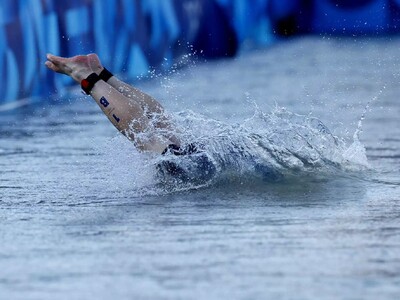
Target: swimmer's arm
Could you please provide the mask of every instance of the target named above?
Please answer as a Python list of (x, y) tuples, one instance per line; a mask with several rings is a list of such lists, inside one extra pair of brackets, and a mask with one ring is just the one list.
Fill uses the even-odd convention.
[(113, 76), (106, 82), (113, 87), (118, 91), (131, 100), (133, 100), (141, 104), (147, 114), (156, 114), (160, 115), (160, 116), (164, 114), (164, 108), (159, 102), (149, 95), (130, 85), (117, 78), (116, 76)]
[(108, 84), (125, 96), (124, 98), (130, 103), (139, 104), (144, 112), (144, 113), (148, 118), (156, 121), (155, 123), (158, 128), (166, 129), (170, 133), (166, 135), (172, 144), (180, 145), (179, 139), (175, 136), (174, 132), (178, 132), (171, 124), (169, 117), (167, 116), (163, 107), (159, 102), (149, 95), (117, 78), (117, 77), (113, 75), (107, 80), (107, 84)]
[(135, 142), (140, 150), (153, 151), (160, 153), (172, 142), (163, 138), (153, 137), (151, 143), (141, 143), (134, 139), (136, 134), (145, 131), (148, 127), (150, 122), (144, 113), (141, 105), (133, 101), (126, 101), (126, 97), (107, 83), (103, 81), (98, 81), (93, 88), (90, 94), (114, 126), (129, 139)]

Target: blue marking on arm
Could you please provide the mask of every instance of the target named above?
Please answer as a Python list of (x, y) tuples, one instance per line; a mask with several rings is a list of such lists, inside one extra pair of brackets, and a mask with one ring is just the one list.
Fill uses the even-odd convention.
[(105, 97), (103, 97), (105, 96), (101, 97), (100, 102), (101, 105), (103, 105), (103, 107), (108, 107), (109, 105), (109, 103)]
[(114, 113), (113, 116), (117, 123), (121, 122), (120, 121), (120, 117), (119, 119)]

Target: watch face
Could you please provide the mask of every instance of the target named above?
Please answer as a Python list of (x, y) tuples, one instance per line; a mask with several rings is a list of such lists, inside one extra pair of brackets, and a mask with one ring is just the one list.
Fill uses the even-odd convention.
[(90, 81), (86, 79), (83, 79), (81, 82), (81, 86), (83, 90), (87, 95), (89, 94), (92, 87)]
[(82, 80), (81, 82), (81, 86), (85, 93), (88, 95), (94, 86), (100, 79), (98, 75), (94, 73), (91, 73), (87, 78)]
[(87, 79), (83, 79), (81, 82), (81, 85), (83, 89), (85, 89), (89, 88), (90, 83), (89, 82)]

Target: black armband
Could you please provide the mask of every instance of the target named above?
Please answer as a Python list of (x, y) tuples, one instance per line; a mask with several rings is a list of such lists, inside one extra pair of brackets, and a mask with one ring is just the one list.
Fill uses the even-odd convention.
[(100, 74), (99, 75), (100, 79), (101, 79), (106, 82), (112, 77), (113, 77), (113, 74), (110, 72), (104, 67)]
[(87, 78), (82, 80), (81, 83), (81, 87), (84, 92), (88, 95), (89, 95), (95, 84), (101, 79), (96, 73), (91, 73)]

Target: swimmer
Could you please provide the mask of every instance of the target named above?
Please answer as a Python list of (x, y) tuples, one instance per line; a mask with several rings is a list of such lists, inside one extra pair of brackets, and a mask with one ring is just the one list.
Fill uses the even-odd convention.
[[(134, 145), (141, 151), (155, 152), (160, 154), (168, 151), (180, 151), (180, 140), (171, 132), (176, 132), (162, 105), (150, 96), (128, 84), (120, 80), (102, 66), (98, 56), (96, 54), (82, 55), (66, 58), (48, 54), (45, 64), (48, 68), (58, 73), (64, 74), (70, 77), (80, 84), (85, 93), (91, 96), (96, 102), (114, 126), (130, 140), (133, 141)], [(140, 138), (137, 136), (146, 136), (146, 138)]]
[(173, 126), (162, 105), (149, 95), (120, 80), (102, 66), (97, 54), (82, 55), (66, 58), (48, 54), (45, 64), (48, 68), (58, 73), (68, 75), (80, 85), (85, 93), (93, 98), (114, 126), (130, 140), (134, 143), (138, 150), (145, 152), (151, 152), (161, 154), (165, 156), (157, 165), (158, 174), (165, 180), (177, 180), (181, 182), (204, 183), (213, 178), (216, 173), (216, 167), (198, 143), (191, 143), (183, 146), (173, 132), (178, 132)]

